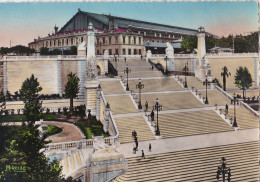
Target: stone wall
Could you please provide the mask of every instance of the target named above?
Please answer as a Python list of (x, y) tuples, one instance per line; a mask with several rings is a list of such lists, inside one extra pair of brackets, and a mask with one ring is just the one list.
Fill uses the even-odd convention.
[[(228, 69), (228, 70), (231, 74), (232, 75), (227, 78), (227, 88), (234, 88), (236, 87), (234, 83), (234, 77), (236, 73), (236, 69), (240, 66), (246, 66), (251, 74), (253, 81), (257, 80), (256, 79), (257, 72), (255, 68), (255, 58), (251, 57), (253, 58), (244, 57), (246, 58), (228, 58), (222, 57), (224, 58), (209, 58), (209, 62), (211, 65), (211, 74), (215, 77), (220, 81), (221, 85), (223, 85), (222, 77), (221, 76), (222, 69), (225, 65)], [(255, 85), (255, 83), (253, 83), (253, 88)]]
[(67, 75), (72, 72), (73, 73), (77, 75), (77, 62), (79, 61), (61, 61), (62, 63), (61, 62), (62, 66), (62, 91), (65, 92), (65, 86), (67, 83), (68, 79)]
[(43, 94), (51, 94), (58, 93), (58, 74), (57, 72), (58, 68), (57, 61), (37, 61), (34, 60), (30, 61), (11, 61), (7, 62), (7, 87), (8, 91), (12, 94), (20, 89), (22, 84), (25, 80), (25, 79), (30, 77), (33, 73), (37, 79), (38, 77), (38, 80), (43, 89), (40, 93)]

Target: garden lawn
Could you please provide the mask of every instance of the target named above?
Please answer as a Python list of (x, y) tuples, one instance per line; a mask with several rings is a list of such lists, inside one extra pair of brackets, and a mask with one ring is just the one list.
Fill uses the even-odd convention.
[(75, 123), (83, 132), (87, 139), (92, 139), (92, 135), (95, 136), (101, 136), (101, 135), (105, 137), (109, 137), (109, 134), (105, 133), (103, 130), (103, 126), (101, 122), (99, 121), (95, 121), (97, 120), (92, 119), (90, 123), (90, 126), (88, 126), (87, 121), (78, 121)]
[(52, 125), (45, 127), (43, 127), (43, 130), (47, 130), (48, 131), (47, 135), (48, 133), (48, 136), (54, 135), (62, 132), (62, 129), (58, 127), (54, 126), (50, 126)]

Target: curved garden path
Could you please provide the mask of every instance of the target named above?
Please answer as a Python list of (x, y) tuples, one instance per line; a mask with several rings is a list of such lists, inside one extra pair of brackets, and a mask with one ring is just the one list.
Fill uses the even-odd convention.
[(51, 144), (52, 143), (57, 143), (64, 142), (77, 141), (83, 139), (84, 135), (83, 134), (75, 125), (67, 123), (61, 122), (44, 121), (43, 123), (42, 121), (42, 125), (49, 125), (56, 126), (63, 129), (63, 131), (59, 134), (46, 138), (46, 140), (52, 140)]

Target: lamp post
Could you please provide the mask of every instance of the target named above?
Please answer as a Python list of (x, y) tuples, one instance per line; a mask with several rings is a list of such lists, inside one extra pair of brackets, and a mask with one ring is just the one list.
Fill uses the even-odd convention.
[(236, 100), (237, 98), (235, 92), (233, 95), (234, 100), (233, 98), (234, 106), (234, 118), (233, 127), (237, 127), (236, 116), (236, 109), (235, 108), (236, 104)]
[(222, 157), (221, 162), (220, 160), (221, 165), (219, 166), (218, 167), (217, 173), (216, 177), (219, 182), (220, 175), (222, 174), (222, 178), (223, 182), (225, 182), (226, 176), (225, 177), (226, 173), (228, 175), (227, 177), (227, 181), (230, 182), (231, 180), (231, 169), (228, 167), (225, 166), (227, 165), (225, 157)]
[(187, 84), (187, 80), (186, 75), (187, 77), (187, 71), (189, 71), (188, 65), (188, 61), (187, 63), (186, 61), (185, 66), (183, 69), (184, 72), (185, 70), (185, 80), (184, 87), (187, 88), (188, 88)]
[(141, 100), (141, 89), (145, 88), (143, 87), (145, 86), (141, 83), (141, 79), (139, 77), (139, 82), (136, 86), (137, 89), (138, 87), (139, 91), (139, 100), (138, 109), (142, 109)]
[(207, 87), (210, 82), (211, 84), (210, 80), (209, 82), (206, 75), (206, 79), (203, 83), (203, 85), (206, 85), (206, 95), (205, 104), (209, 104), (207, 94)]
[(124, 73), (126, 73), (127, 75), (127, 80), (126, 91), (129, 91), (128, 80), (128, 74), (131, 73), (131, 71), (128, 66), (127, 64), (125, 71), (124, 69)]
[(162, 105), (160, 105), (159, 100), (157, 97), (155, 106), (152, 106), (154, 107), (152, 108), (157, 110), (157, 123), (156, 127), (157, 125), (156, 130), (156, 135), (159, 136), (160, 134), (159, 126), (158, 119), (158, 111), (162, 110)]
[(167, 62), (168, 58), (167, 55), (164, 59), (166, 62), (166, 72), (165, 70), (166, 75), (168, 75)]

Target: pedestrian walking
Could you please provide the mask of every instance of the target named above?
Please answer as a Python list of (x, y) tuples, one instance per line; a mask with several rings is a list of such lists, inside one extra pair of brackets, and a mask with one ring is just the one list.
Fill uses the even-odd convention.
[(149, 143), (149, 152), (151, 152), (151, 143)]
[(148, 110), (148, 102), (146, 100), (145, 106), (147, 112)]
[(135, 144), (136, 142), (136, 151), (138, 151), (138, 141), (136, 140)]
[(136, 145), (134, 141), (133, 144), (133, 154), (136, 154)]
[(228, 115), (228, 105), (226, 103), (225, 110)]
[(141, 54), (141, 61), (143, 57)]
[(142, 158), (145, 159), (144, 151), (142, 149)]
[(125, 62), (126, 64), (126, 57), (124, 57)]
[(154, 111), (152, 110), (150, 115), (151, 117), (151, 121), (154, 121)]

